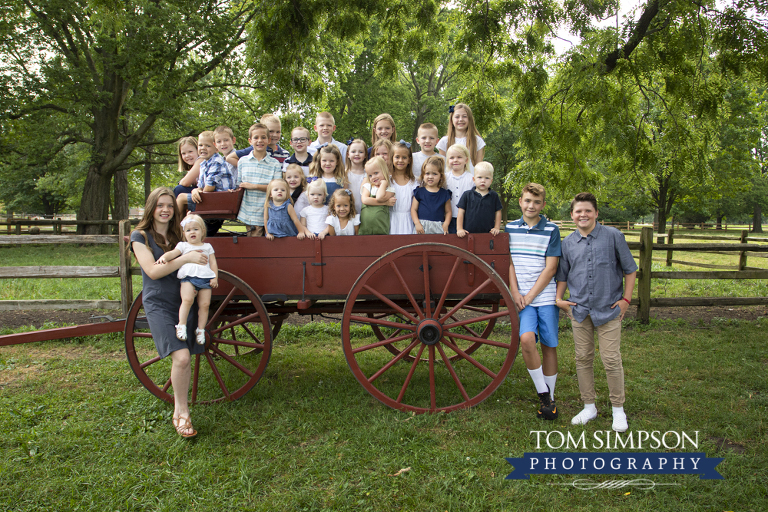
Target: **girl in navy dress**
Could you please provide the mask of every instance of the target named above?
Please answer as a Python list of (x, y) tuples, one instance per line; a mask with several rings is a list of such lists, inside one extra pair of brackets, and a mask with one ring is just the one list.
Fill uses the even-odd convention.
[(436, 155), (429, 158), (423, 165), (423, 172), (420, 178), (422, 186), (415, 190), (411, 206), (411, 214), (414, 224), (414, 234), (448, 234), (450, 223), (452, 219), (451, 198), (451, 192), (444, 188), (446, 178), (444, 170), (445, 160)]

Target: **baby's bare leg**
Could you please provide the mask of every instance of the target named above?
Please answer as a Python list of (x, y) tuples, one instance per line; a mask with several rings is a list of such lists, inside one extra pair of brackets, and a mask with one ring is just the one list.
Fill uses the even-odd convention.
[[(195, 299), (197, 292), (194, 287), (190, 282), (183, 282), (181, 285), (181, 293), (182, 303), (179, 312), (179, 325), (186, 325), (189, 312)], [(209, 295), (209, 302), (210, 300), (210, 293)], [(207, 315), (207, 308), (206, 310), (206, 317)]]
[(212, 289), (200, 289), (198, 295), (197, 299), (198, 307), (198, 328), (204, 329), (207, 323), (208, 318), (209, 314), (209, 308), (211, 300), (212, 293)]

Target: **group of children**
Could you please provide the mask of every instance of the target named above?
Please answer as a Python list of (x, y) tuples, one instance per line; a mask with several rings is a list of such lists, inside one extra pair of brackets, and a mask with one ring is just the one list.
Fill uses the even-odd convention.
[[(197, 141), (186, 137), (179, 142), (179, 168), (187, 173), (175, 190), (180, 211), (194, 211), (201, 199), (200, 192), (246, 189), (237, 219), (246, 224), (249, 236), (315, 238), (343, 235), (388, 234), (435, 234), (500, 233), (503, 204), (492, 189), (493, 165), (483, 161), (485, 143), (477, 132), (470, 107), (459, 103), (450, 109), (448, 134), (441, 139), (434, 124), (422, 124), (417, 131), (421, 151), (413, 153), (409, 143), (397, 140), (395, 122), (388, 113), (374, 119), (370, 147), (360, 138), (344, 144), (334, 139), (335, 123), (331, 113), (318, 113), (314, 127), (318, 138), (311, 142), (309, 130), (299, 126), (291, 131), (292, 155), (278, 145), (282, 130), (277, 115), (266, 115), (249, 129), (249, 149), (234, 150), (235, 138), (229, 127), (201, 133)], [(597, 334), (613, 407), (613, 431), (624, 432), (628, 427), (624, 410), (624, 385), (620, 349), (621, 321), (631, 299), (637, 267), (620, 231), (597, 224), (597, 199), (590, 193), (578, 194), (571, 203), (571, 215), (578, 229), (561, 242), (558, 226), (541, 215), (547, 197), (543, 186), (531, 182), (523, 188), (519, 202), (523, 217), (506, 225), (510, 248), (510, 291), (519, 312), (521, 351), (540, 401), (537, 417), (554, 421), (558, 415), (554, 394), (556, 382), (559, 308), (572, 320), (578, 381), (585, 408), (571, 420), (573, 424), (585, 424), (596, 417), (593, 367), (595, 330)], [(216, 287), (216, 263), (211, 249), (208, 268), (181, 268), (183, 301), (176, 336), (186, 340), (186, 318), (195, 295), (199, 293), (200, 325), (196, 333), (198, 343), (203, 343), (210, 287)], [(196, 215), (185, 218), (184, 232), (188, 243), (171, 251), (158, 260), (159, 265), (190, 250), (205, 250), (205, 223)], [(542, 347), (541, 359), (535, 344), (540, 340)], [(569, 300), (562, 299), (567, 288), (570, 292)]]
[(460, 103), (450, 108), (448, 134), (440, 139), (436, 125), (427, 123), (420, 126), (416, 135), (422, 151), (413, 153), (410, 143), (398, 141), (395, 120), (388, 114), (382, 114), (373, 121), (370, 147), (362, 139), (352, 139), (345, 144), (334, 139), (335, 121), (329, 112), (318, 113), (314, 127), (317, 137), (313, 142), (308, 128), (296, 127), (291, 132), (292, 155), (278, 144), (282, 131), (279, 118), (273, 114), (265, 115), (249, 129), (248, 148), (236, 151), (233, 131), (225, 126), (201, 133), (197, 141), (190, 136), (179, 141), (179, 169), (186, 173), (175, 190), (178, 206), (183, 215), (188, 211), (194, 212), (202, 197), (200, 192), (245, 190), (237, 219), (247, 225), (248, 236), (315, 238), (329, 235), (455, 233), (462, 237), (469, 232), (499, 232), (502, 206), (497, 194), (490, 189), (494, 168), (483, 160), (485, 143), (478, 133), (470, 107)]

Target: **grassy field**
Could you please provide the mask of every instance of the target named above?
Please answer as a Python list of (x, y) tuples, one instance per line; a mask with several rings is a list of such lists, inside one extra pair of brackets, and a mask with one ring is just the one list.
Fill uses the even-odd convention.
[(701, 480), (696, 476), (651, 475), (655, 488), (580, 490), (570, 485), (577, 477), (599, 482), (618, 478), (596, 475), (533, 475), (529, 481), (503, 479), (512, 469), (504, 459), (536, 451), (532, 430), (554, 430), (576, 434), (611, 429), (604, 372), (598, 358), (596, 366), (599, 418), (584, 427), (571, 427), (569, 418), (580, 409), (574, 366), (572, 338), (567, 323), (561, 325), (560, 371), (556, 395), (561, 416), (557, 421), (544, 423), (535, 417), (536, 395), (520, 358), (504, 383), (488, 400), (473, 409), (446, 414), (415, 416), (390, 410), (369, 396), (350, 374), (339, 343), (338, 324), (284, 326), (264, 377), (250, 393), (236, 402), (193, 407), (193, 419), (200, 435), (192, 441), (180, 440), (170, 426), (171, 407), (150, 395), (136, 380), (125, 361), (120, 334), (0, 348), (0, 444), (4, 456), (0, 460), (0, 510), (368, 510), (685, 511), (763, 511), (768, 507), (767, 380), (768, 318), (751, 322), (715, 319), (707, 326), (655, 320), (648, 327), (625, 321), (623, 348), (630, 430), (700, 432), (697, 452), (725, 459), (717, 468), (725, 480)]

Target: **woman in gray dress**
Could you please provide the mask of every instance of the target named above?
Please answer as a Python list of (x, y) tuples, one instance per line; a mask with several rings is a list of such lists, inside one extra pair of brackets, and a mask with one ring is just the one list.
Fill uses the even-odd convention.
[[(172, 356), (171, 380), (174, 396), (173, 424), (178, 434), (184, 437), (194, 437), (197, 433), (191, 422), (188, 398), (191, 375), (191, 354), (203, 353), (205, 345), (198, 345), (193, 336), (185, 341), (177, 340), (174, 327), (181, 303), (180, 282), (175, 273), (184, 263), (194, 263), (204, 265), (207, 261), (207, 256), (199, 252), (192, 252), (175, 259), (166, 264), (156, 264), (157, 260), (166, 252), (173, 249), (183, 238), (180, 226), (180, 217), (173, 193), (169, 188), (161, 187), (152, 191), (147, 199), (143, 217), (131, 235), (131, 248), (142, 270), (144, 309), (157, 350), (161, 357)], [(197, 323), (196, 314), (189, 314), (188, 329), (194, 330)]]

